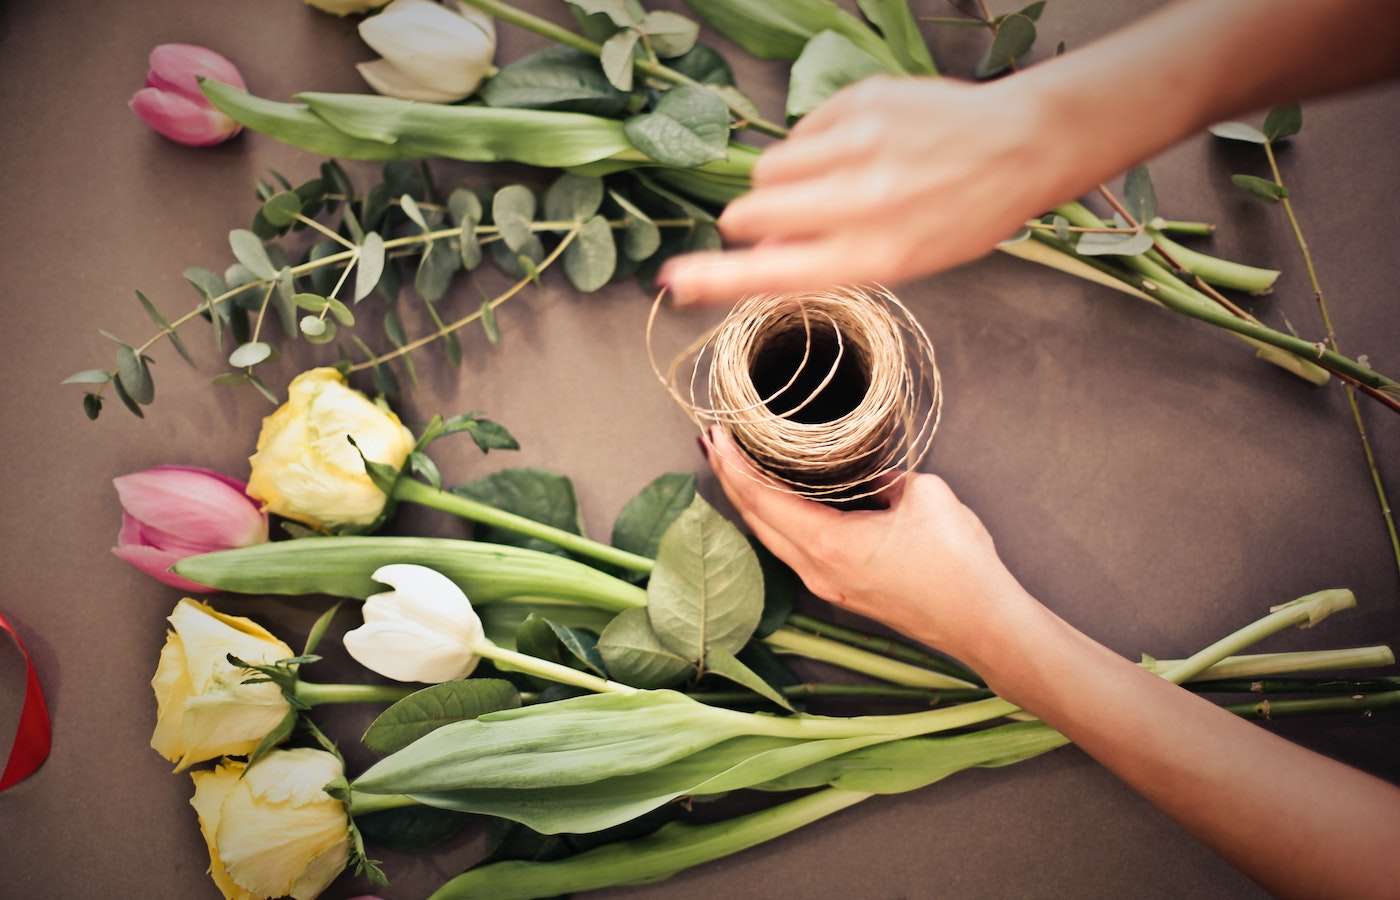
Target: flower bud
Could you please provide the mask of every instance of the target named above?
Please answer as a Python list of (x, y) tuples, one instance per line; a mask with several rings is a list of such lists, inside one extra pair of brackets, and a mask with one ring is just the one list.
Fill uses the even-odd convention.
[(318, 896), (349, 863), (349, 818), (344, 804), (323, 791), (324, 786), (343, 776), (343, 766), (333, 754), (315, 748), (273, 751), (251, 766), (226, 760), (213, 770), (192, 773), (195, 791), (191, 801), (210, 855), (210, 875), (226, 899), (241, 900), (290, 896), (298, 900), (309, 900)]
[(113, 554), (166, 584), (188, 591), (207, 591), (206, 587), (168, 571), (172, 565), (188, 556), (265, 542), (268, 538), (267, 517), (245, 493), (245, 483), (204, 468), (168, 465), (153, 468), (113, 479), (123, 510), (123, 522)]
[(493, 20), (474, 8), (457, 2), (451, 9), (431, 0), (393, 0), (381, 13), (361, 21), (358, 27), (361, 38), (384, 58), (372, 62), (358, 64), (356, 68), (377, 93), (402, 99), (446, 103), (462, 99), (471, 94), (485, 77), (492, 72), (496, 38)]
[(479, 661), (478, 649), (486, 641), (482, 623), (464, 593), (455, 583), (434, 569), (408, 564), (392, 564), (374, 571), (372, 578), (395, 589), (368, 597), (363, 606), (364, 625), (345, 633), (343, 643), (350, 656), (369, 669), (397, 681), (437, 683), (469, 677)]
[(128, 105), (144, 123), (168, 139), (191, 146), (205, 146), (220, 143), (236, 135), (242, 126), (211, 105), (200, 90), (197, 78), (205, 77), (242, 89), (247, 88), (237, 68), (225, 57), (204, 47), (186, 44), (162, 44), (150, 52), (146, 87), (136, 92)]
[(182, 599), (168, 618), (173, 630), (168, 633), (152, 683), (157, 702), (157, 722), (150, 745), (180, 771), (196, 763), (224, 755), (247, 755), (292, 709), (279, 688), (271, 683), (243, 684), (249, 673), (227, 662), (230, 654), (250, 664), (271, 663), (294, 656), (292, 649), (250, 619), (225, 615), (200, 602)]
[[(297, 376), (288, 387), (288, 401), (264, 420), (255, 453), (250, 459), (249, 494), (262, 502), (266, 510), (320, 529), (372, 524), (382, 513), (388, 498), (366, 473), (361, 453), (369, 460), (401, 469), (413, 448), (415, 438), (394, 414), (347, 385), (343, 376), (333, 368), (317, 368)], [(353, 447), (346, 436), (352, 436), (356, 443)]]

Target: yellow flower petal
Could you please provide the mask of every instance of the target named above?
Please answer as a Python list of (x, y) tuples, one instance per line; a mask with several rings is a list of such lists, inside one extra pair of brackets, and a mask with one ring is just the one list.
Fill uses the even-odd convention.
[(185, 661), (183, 645), (177, 633), (167, 632), (166, 642), (162, 648), (156, 672), (151, 682), (157, 703), (157, 720), (150, 745), (168, 761), (177, 763), (185, 754), (181, 726), (185, 705), (192, 693)]
[(208, 873), (226, 900), (262, 900), (232, 882), (219, 857), (215, 841), (220, 820), (222, 804), (235, 787), (245, 767), (241, 762), (225, 761), (213, 770), (195, 772), (191, 775), (194, 786), (194, 794), (190, 802), (196, 812), (201, 833), (206, 843), (211, 858)]
[(218, 614), (206, 604), (186, 598), (180, 601), (169, 618), (184, 647), (186, 667), (193, 692), (199, 693), (209, 688), (217, 678), (237, 671), (225, 658), (231, 654), (250, 663), (270, 663), (293, 656), (291, 648), (249, 619)]

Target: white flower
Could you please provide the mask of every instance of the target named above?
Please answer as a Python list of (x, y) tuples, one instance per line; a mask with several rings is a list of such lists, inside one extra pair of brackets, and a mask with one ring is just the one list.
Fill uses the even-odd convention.
[(363, 606), (364, 625), (345, 634), (344, 646), (354, 659), (377, 673), (399, 681), (437, 683), (467, 677), (476, 667), (482, 649), (494, 649), (486, 640), (482, 623), (465, 595), (452, 580), (434, 570), (417, 565), (398, 564), (381, 567), (372, 576), (374, 580), (388, 585), (395, 590), (370, 596)]
[(468, 97), (494, 68), (492, 64), (496, 43), (493, 19), (478, 10), (459, 2), (451, 9), (431, 0), (394, 0), (378, 14), (363, 20), (358, 27), (361, 38), (384, 58), (356, 65), (359, 72), (377, 93), (402, 99), (442, 103), (452, 102)]

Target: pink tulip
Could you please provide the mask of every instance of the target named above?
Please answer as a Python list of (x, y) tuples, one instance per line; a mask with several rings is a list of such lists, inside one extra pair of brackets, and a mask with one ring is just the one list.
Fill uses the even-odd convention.
[(203, 553), (266, 542), (268, 538), (268, 519), (257, 503), (245, 494), (245, 483), (204, 468), (167, 465), (113, 479), (123, 510), (123, 520), (114, 554), (144, 572), (169, 585), (188, 591), (208, 591), (207, 587), (174, 574), (169, 568), (183, 558)]
[(210, 49), (188, 44), (163, 44), (154, 48), (149, 55), (149, 69), (145, 87), (134, 94), (128, 105), (139, 118), (161, 135), (176, 142), (192, 146), (214, 145), (232, 137), (241, 130), (241, 125), (211, 106), (200, 90), (197, 77), (202, 76), (243, 89), (246, 85), (239, 71), (228, 59)]

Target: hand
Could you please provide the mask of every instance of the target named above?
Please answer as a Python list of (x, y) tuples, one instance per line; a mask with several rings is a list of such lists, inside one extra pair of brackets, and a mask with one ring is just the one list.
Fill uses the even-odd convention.
[(984, 86), (939, 79), (874, 77), (841, 91), (797, 124), (789, 138), (765, 151), (754, 166), (752, 192), (730, 203), (718, 223), (728, 241), (758, 242), (754, 248), (684, 255), (667, 263), (659, 276), (680, 303), (732, 301), (747, 293), (797, 291), (865, 281), (895, 282), (935, 272), (983, 255), (1017, 231), (1023, 222), (1073, 194), (1074, 150), (1064, 123), (1016, 76)]
[(710, 461), (724, 491), (753, 534), (800, 576), (816, 596), (958, 656), (973, 651), (978, 635), (990, 633), (1007, 604), (1030, 599), (999, 559), (991, 537), (975, 514), (959, 501), (943, 480), (931, 474), (911, 474), (880, 494), (888, 508), (874, 511), (843, 511), (760, 484), (746, 459), (723, 430), (713, 427), (709, 433)]

